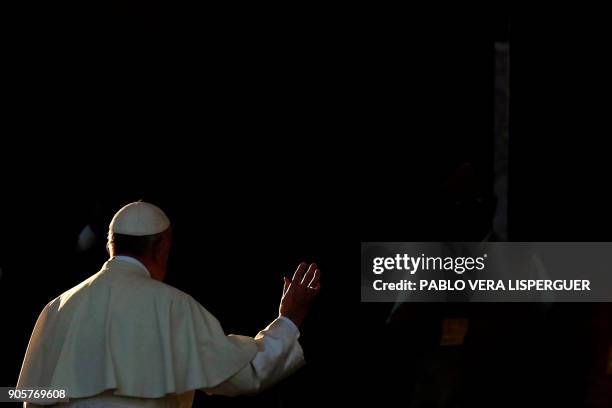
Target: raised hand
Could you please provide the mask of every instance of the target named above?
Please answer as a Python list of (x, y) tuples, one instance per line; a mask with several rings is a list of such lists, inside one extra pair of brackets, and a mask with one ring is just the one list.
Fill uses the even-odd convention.
[(283, 292), (279, 309), (279, 314), (292, 320), (298, 326), (300, 326), (309, 309), (320, 291), (320, 271), (315, 263), (310, 264), (307, 269), (307, 263), (301, 263), (297, 268), (291, 281), (285, 277)]

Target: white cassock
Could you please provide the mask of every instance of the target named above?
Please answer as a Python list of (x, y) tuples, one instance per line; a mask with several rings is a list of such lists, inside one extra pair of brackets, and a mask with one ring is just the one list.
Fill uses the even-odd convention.
[[(106, 262), (100, 271), (47, 304), (37, 321), (30, 340), (17, 384), (18, 388), (40, 387), (67, 390), (68, 403), (56, 402), (57, 406), (81, 407), (191, 407), (195, 390), (202, 390), (210, 394), (233, 395), (255, 393), (279, 381), (304, 364), (303, 353), (298, 341), (299, 330), (291, 320), (280, 316), (255, 337), (225, 335), (217, 319), (188, 294), (152, 278), (144, 265), (134, 258), (118, 255)], [(23, 403), (27, 407), (37, 406), (31, 403)]]

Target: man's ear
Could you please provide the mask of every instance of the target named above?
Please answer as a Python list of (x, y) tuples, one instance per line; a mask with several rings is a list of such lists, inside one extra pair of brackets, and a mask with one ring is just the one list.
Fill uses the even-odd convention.
[(164, 239), (160, 238), (153, 243), (152, 252), (154, 259), (157, 261), (161, 260), (162, 254), (164, 247), (165, 244)]

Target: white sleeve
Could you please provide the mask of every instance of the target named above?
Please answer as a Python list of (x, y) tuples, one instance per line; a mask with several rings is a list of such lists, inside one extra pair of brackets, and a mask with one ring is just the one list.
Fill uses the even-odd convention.
[(215, 387), (204, 389), (207, 393), (232, 396), (255, 393), (271, 386), (288, 376), (304, 364), (303, 351), (298, 341), (300, 333), (296, 325), (288, 318), (280, 316), (263, 330), (259, 332), (255, 338), (258, 350), (253, 360), (239, 372), (229, 379)]

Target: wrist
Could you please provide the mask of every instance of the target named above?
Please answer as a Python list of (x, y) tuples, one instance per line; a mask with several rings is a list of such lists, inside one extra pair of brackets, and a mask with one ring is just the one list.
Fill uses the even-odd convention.
[(303, 320), (303, 316), (296, 315), (291, 313), (282, 312), (278, 315), (284, 317), (292, 321), (295, 325), (295, 326), (299, 328)]

